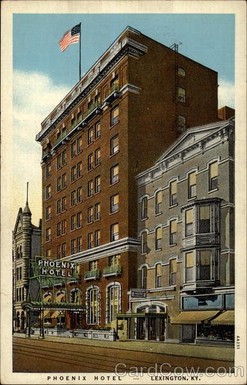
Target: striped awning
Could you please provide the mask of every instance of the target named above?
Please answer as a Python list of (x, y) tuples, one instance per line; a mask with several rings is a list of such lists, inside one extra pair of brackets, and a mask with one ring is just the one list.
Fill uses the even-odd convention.
[(217, 316), (216, 318), (211, 321), (211, 324), (214, 325), (234, 325), (234, 310), (227, 310)]
[(185, 312), (181, 312), (178, 316), (174, 317), (171, 318), (171, 323), (174, 324), (198, 324), (204, 321), (208, 321), (217, 315), (218, 311), (183, 311)]

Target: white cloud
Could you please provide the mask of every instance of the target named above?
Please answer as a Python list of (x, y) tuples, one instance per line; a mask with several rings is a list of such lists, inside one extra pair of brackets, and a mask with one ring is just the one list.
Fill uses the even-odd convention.
[(218, 96), (218, 107), (220, 108), (226, 106), (233, 108), (235, 108), (235, 88), (234, 83), (232, 83), (228, 81), (223, 79), (219, 79)]
[(40, 164), (41, 158), (41, 145), (35, 141), (35, 137), (41, 128), (41, 123), (52, 110), (69, 91), (69, 87), (54, 84), (50, 78), (43, 74), (32, 72), (15, 71), (13, 75), (13, 128), (12, 165), (13, 204), (13, 220), (14, 222), (19, 208), (25, 206), (26, 182), (29, 182), (29, 198), (30, 206), (33, 216), (33, 223), (37, 224), (41, 214), (41, 207), (42, 203), (41, 196), (41, 168)]

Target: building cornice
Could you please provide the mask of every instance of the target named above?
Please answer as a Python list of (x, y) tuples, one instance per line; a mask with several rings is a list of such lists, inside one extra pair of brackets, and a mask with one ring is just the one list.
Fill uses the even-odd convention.
[(137, 252), (140, 242), (136, 239), (127, 237), (119, 240), (108, 243), (91, 249), (86, 250), (76, 254), (70, 255), (61, 259), (61, 261), (66, 261), (78, 263), (87, 262), (92, 260), (99, 259), (109, 256), (115, 255), (126, 252)]
[(58, 123), (77, 105), (79, 101), (87, 96), (92, 90), (112, 69), (123, 57), (130, 55), (136, 57), (141, 56), (147, 52), (147, 47), (131, 38), (127, 36), (122, 39), (120, 39), (106, 51), (96, 63), (89, 70), (49, 115), (41, 124), (42, 129), (36, 136), (36, 141), (41, 142)]

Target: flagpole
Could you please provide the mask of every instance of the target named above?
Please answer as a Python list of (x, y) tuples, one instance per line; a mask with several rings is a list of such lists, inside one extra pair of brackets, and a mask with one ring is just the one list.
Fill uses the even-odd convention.
[(81, 23), (79, 23), (80, 27), (80, 32), (79, 47), (79, 82), (81, 78)]

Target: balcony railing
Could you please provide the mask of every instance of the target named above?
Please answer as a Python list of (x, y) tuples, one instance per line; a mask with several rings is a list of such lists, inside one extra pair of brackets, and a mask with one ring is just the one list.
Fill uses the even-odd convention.
[(100, 277), (100, 271), (98, 270), (92, 270), (85, 272), (84, 276), (84, 280), (97, 279)]
[(122, 269), (120, 265), (115, 265), (113, 266), (109, 266), (103, 269), (103, 274), (104, 278), (106, 276), (121, 275)]

